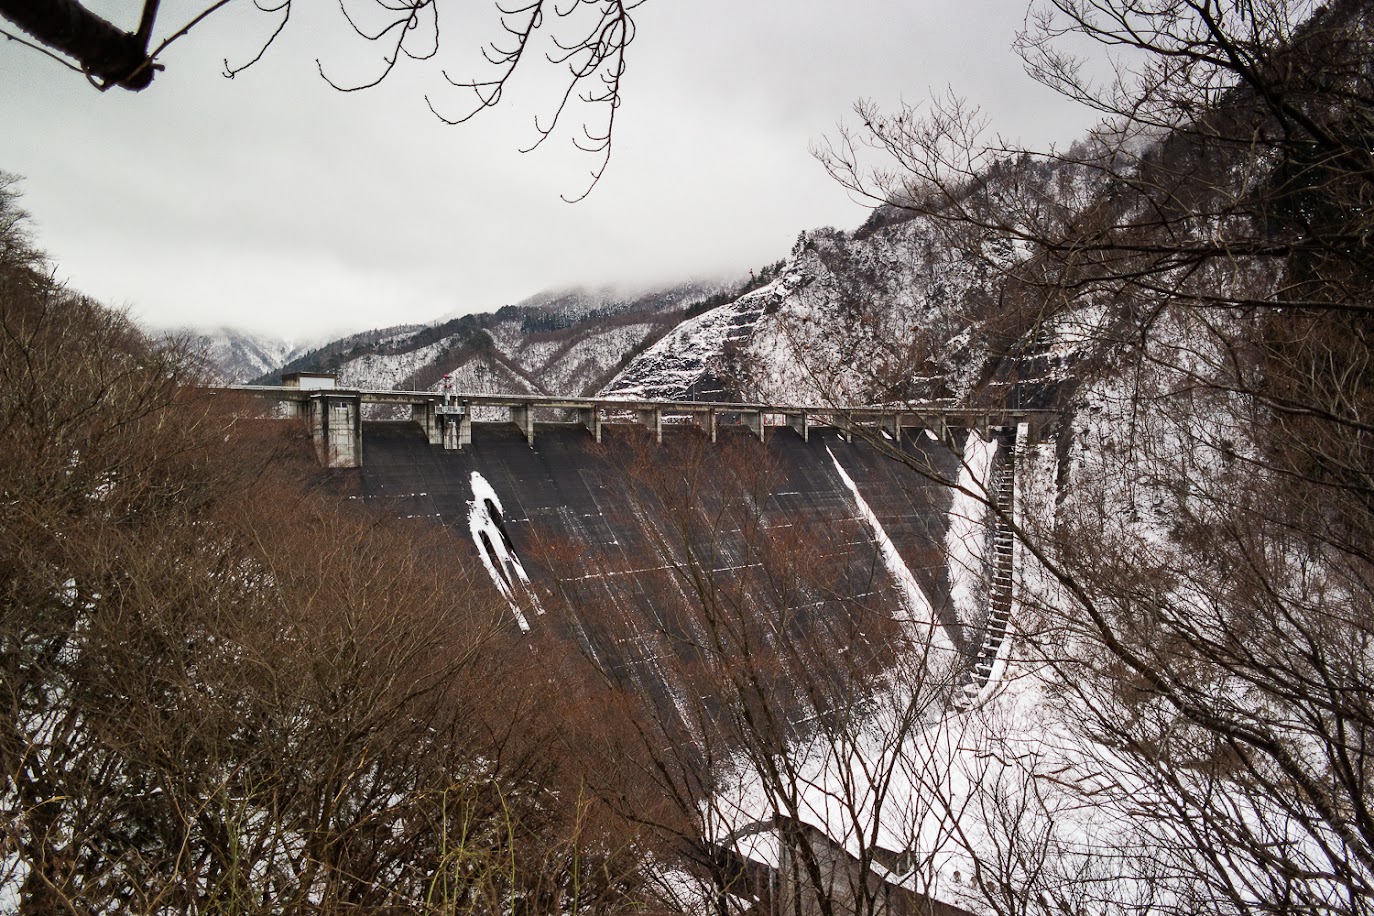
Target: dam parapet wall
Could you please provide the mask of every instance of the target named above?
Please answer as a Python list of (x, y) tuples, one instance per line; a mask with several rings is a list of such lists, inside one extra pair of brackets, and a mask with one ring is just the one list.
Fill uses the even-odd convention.
[(687, 401), (657, 401), (392, 390), (361, 390), (245, 385), (220, 389), (278, 401), (285, 406), (284, 417), (308, 417), (321, 464), (337, 468), (360, 467), (363, 460), (361, 421), (369, 407), (409, 408), (411, 420), (421, 427), (429, 444), (450, 450), (462, 450), (473, 445), (473, 427), (477, 417), (502, 412), (532, 448), (539, 431), (549, 426), (579, 425), (599, 444), (606, 425), (637, 425), (649, 431), (655, 442), (662, 443), (665, 429), (678, 425), (695, 425), (714, 443), (724, 427), (740, 427), (761, 440), (774, 428), (790, 428), (806, 442), (815, 428), (829, 428), (849, 440), (880, 434), (895, 442), (909, 429), (926, 430), (937, 439), (951, 442), (951, 430), (976, 430), (986, 437), (992, 428), (1024, 424), (1031, 439), (1040, 437), (1058, 418), (1057, 410), (957, 407), (944, 403), (878, 406), (788, 405)]

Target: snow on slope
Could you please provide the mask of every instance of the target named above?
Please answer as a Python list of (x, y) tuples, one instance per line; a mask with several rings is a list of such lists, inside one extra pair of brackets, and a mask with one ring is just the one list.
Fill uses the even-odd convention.
[(655, 399), (684, 399), (706, 379), (725, 370), (723, 358), (727, 345), (744, 340), (769, 304), (784, 295), (789, 283), (800, 282), (796, 275), (784, 275), (773, 282), (738, 299), (683, 322), (633, 361), (602, 391), (612, 397)]
[[(982, 354), (971, 348), (967, 315), (995, 282), (985, 263), (954, 255), (937, 232), (923, 219), (908, 219), (859, 238), (831, 231), (814, 233), (794, 256), (795, 270), (806, 279), (793, 283), (786, 296), (763, 316), (737, 360), (753, 387), (749, 397), (772, 402), (829, 403), (882, 403), (898, 398), (962, 397), (968, 393), (982, 365)], [(903, 380), (902, 390), (890, 390), (893, 379)]]
[(538, 340), (531, 340), (523, 330), (520, 323), (515, 321), (502, 321), (488, 329), (498, 349), (506, 358), (520, 361), (532, 365), (544, 365), (559, 350), (561, 343), (558, 339)]
[[(479, 358), (466, 361), (452, 368), (449, 373), (454, 391), (489, 394), (518, 393), (540, 394), (545, 392), (535, 387), (525, 378), (514, 372), (501, 361)], [(429, 387), (440, 391), (442, 380)]]
[(492, 581), (507, 602), (522, 632), (530, 632), (530, 621), (521, 602), (526, 603), (537, 614), (542, 614), (537, 598), (529, 588), (530, 580), (505, 530), (503, 518), (504, 511), (499, 497), (488, 481), (476, 470), (471, 473), (472, 498), (469, 502), (469, 530), (480, 557)]
[(978, 620), (980, 610), (985, 609), (988, 596), (988, 566), (991, 554), (988, 542), (990, 511), (988, 504), (990, 497), (991, 471), (997, 448), (996, 439), (985, 440), (975, 431), (971, 431), (965, 444), (956, 489), (953, 494), (945, 545), (947, 569), (950, 582), (950, 599), (959, 620)]
[(193, 347), (203, 352), (208, 362), (220, 381), (226, 384), (244, 383), (281, 367), (307, 350), (307, 345), (263, 335), (250, 334), (225, 327), (207, 331), (177, 331), (174, 336), (186, 336)]
[(492, 393), (530, 393), (574, 396), (594, 393), (637, 349), (675, 324), (684, 310), (720, 289), (723, 284), (694, 282), (632, 295), (579, 291), (547, 294), (491, 314), (465, 315), (436, 325), (352, 336), (321, 348), (302, 362), (317, 358), (320, 365), (292, 367), (337, 372), (341, 383), (348, 387), (437, 389), (447, 373), (458, 390)]
[[(971, 347), (965, 311), (993, 284), (987, 263), (954, 256), (937, 232), (924, 220), (908, 219), (885, 226), (860, 237), (829, 229), (817, 230), (801, 240), (778, 278), (768, 285), (684, 323), (638, 357), (603, 390), (613, 396), (684, 399), (722, 379), (727, 389), (726, 398), (781, 403), (881, 402), (893, 399), (886, 386), (893, 376), (913, 382), (901, 396), (948, 397), (966, 395), (983, 364), (979, 354)], [(939, 344), (917, 354), (912, 348), (916, 342), (935, 338)]]
[(659, 328), (652, 323), (635, 323), (615, 327), (580, 337), (556, 352), (556, 358), (550, 360), (536, 370), (543, 384), (552, 391), (585, 392), (601, 380), (622, 361), (624, 357)]
[(502, 322), (490, 330), (498, 349), (509, 360), (520, 365), (531, 377), (538, 379), (541, 389), (552, 394), (582, 394), (591, 392), (637, 347), (664, 326), (660, 323), (642, 321), (620, 324), (577, 326), (556, 334), (525, 334), (516, 322)]
[(450, 341), (444, 340), (413, 350), (392, 354), (366, 354), (344, 364), (337, 373), (340, 387), (367, 389), (398, 389), (406, 379), (418, 370), (434, 361), (446, 350)]

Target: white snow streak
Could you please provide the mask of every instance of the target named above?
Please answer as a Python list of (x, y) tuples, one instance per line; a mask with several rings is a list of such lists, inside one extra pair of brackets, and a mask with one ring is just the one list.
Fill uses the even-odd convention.
[(890, 539), (878, 518), (861, 495), (856, 485), (827, 445), (827, 452), (830, 456), (838, 474), (854, 497), (859, 514), (869, 526), (886, 567), (897, 583), (899, 594), (917, 645), (928, 646), (932, 653), (941, 658), (953, 658), (956, 651), (954, 643), (937, 620), (933, 606)]
[(970, 432), (964, 448), (960, 471), (949, 514), (949, 525), (946, 535), (946, 549), (951, 603), (960, 622), (973, 622), (986, 603), (987, 541), (989, 514), (987, 503), (991, 469), (997, 448), (996, 440), (985, 441), (974, 430)]
[(500, 500), (491, 484), (476, 470), (471, 475), (473, 498), (470, 502), (469, 525), (472, 538), (492, 580), (509, 605), (522, 632), (529, 632), (530, 624), (516, 597), (517, 587), (539, 613), (543, 613), (536, 598), (529, 590), (529, 579), (518, 557), (510, 547), (496, 519), (504, 514)]

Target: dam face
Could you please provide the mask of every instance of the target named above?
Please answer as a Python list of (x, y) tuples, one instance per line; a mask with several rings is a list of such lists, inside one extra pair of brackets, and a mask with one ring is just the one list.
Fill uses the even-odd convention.
[[(751, 633), (772, 652), (787, 653), (809, 643), (811, 663), (867, 658), (879, 666), (900, 628), (902, 583), (914, 580), (955, 643), (966, 653), (983, 621), (955, 618), (944, 548), (953, 492), (859, 441), (847, 442), (836, 429), (812, 427), (808, 441), (787, 427), (770, 429), (763, 443), (743, 427), (722, 428), (716, 442), (692, 426), (665, 426), (661, 445), (641, 427), (607, 425), (599, 444), (580, 426), (542, 425), (533, 447), (513, 424), (474, 424), (472, 446), (450, 451), (431, 444), (415, 422), (365, 422), (364, 457), (355, 495), (389, 515), (429, 520), (454, 532), (456, 562), (482, 562), (511, 605), (513, 623), (533, 633), (553, 632), (608, 668), (667, 697), (694, 689), (675, 682), (703, 645), (719, 638), (717, 617), (725, 617), (729, 640), (748, 642)], [(902, 430), (902, 448), (947, 479), (958, 478), (964, 433), (946, 445), (919, 429)]]

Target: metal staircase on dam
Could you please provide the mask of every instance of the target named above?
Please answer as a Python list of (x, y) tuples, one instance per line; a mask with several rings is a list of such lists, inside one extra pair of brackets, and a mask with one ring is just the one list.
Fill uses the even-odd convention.
[(989, 595), (989, 611), (982, 643), (972, 665), (957, 684), (954, 701), (955, 708), (962, 711), (976, 706), (993, 677), (1003, 645), (1008, 637), (1012, 607), (1014, 568), (1014, 533), (1012, 524), (1015, 502), (1016, 467), (1021, 437), (1016, 435), (1012, 448), (1006, 451), (1006, 458), (997, 470), (992, 495), (997, 511), (993, 528), (993, 549)]

